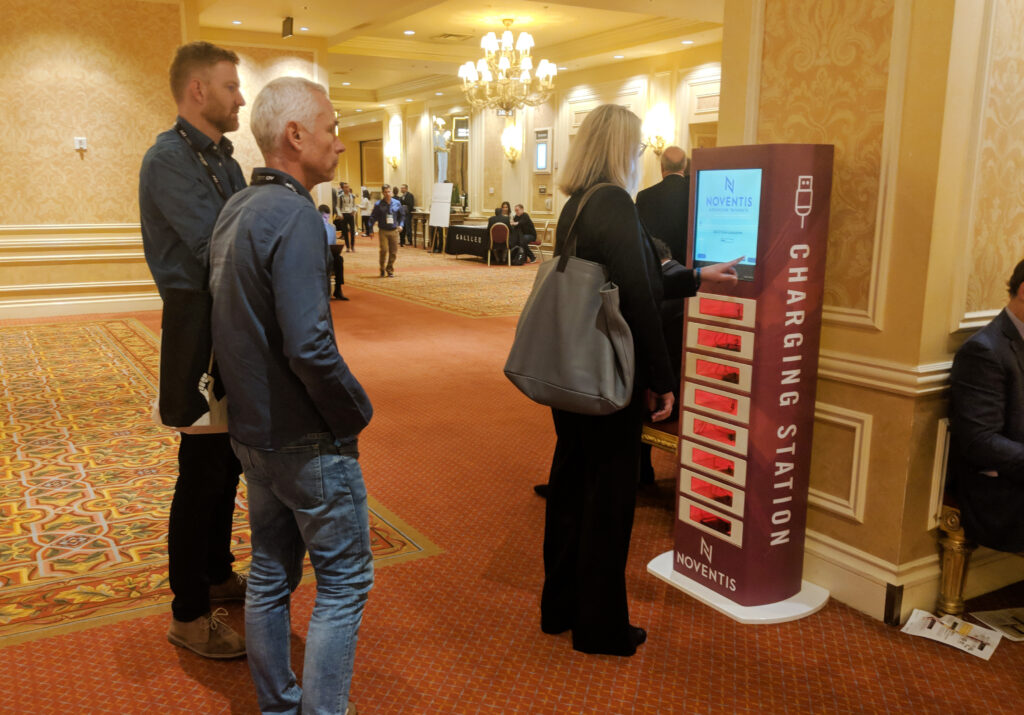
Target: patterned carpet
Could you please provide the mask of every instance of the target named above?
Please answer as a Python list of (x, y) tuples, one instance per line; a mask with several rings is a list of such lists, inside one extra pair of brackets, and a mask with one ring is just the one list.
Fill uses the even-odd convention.
[[(166, 557), (166, 523), (177, 470), (177, 435), (150, 420), (150, 404), (155, 395), (159, 357), (158, 341), (151, 331), (133, 319), (117, 319), (87, 322), (0, 327), (0, 631), (0, 645), (113, 614), (144, 614), (170, 601)], [(377, 565), (438, 553), (436, 547), (371, 499), (371, 543)], [(233, 551), (244, 570), (250, 555), (244, 484), (240, 486), (233, 528)]]
[(488, 265), (479, 258), (464, 256), (458, 258), (429, 253), (418, 247), (400, 247), (395, 266), (395, 278), (379, 277), (379, 252), (370, 239), (358, 238), (356, 252), (344, 253), (346, 284), (471, 318), (518, 316), (534, 283), (537, 263), (522, 266)]

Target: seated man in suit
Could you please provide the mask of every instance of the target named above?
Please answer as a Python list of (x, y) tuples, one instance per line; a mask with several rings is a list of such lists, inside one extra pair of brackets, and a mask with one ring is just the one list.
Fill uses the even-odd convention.
[(1016, 266), (1008, 283), (1010, 302), (989, 324), (964, 343), (955, 356), (951, 376), (950, 424), (952, 438), (949, 462), (949, 480), (960, 507), (966, 536), (982, 545), (998, 550), (1015, 552), (1024, 550), (1024, 284), (1024, 260)]
[[(502, 223), (509, 227), (509, 240), (511, 240), (511, 228), (509, 214), (505, 209), (509, 202), (503, 202), (501, 206), (495, 209), (494, 215), (489, 217), (487, 227), (489, 236), (491, 227), (497, 223)], [(495, 250), (494, 259), (500, 262), (504, 262), (505, 258), (504, 252), (500, 250)], [(507, 242), (504, 251), (509, 249)]]

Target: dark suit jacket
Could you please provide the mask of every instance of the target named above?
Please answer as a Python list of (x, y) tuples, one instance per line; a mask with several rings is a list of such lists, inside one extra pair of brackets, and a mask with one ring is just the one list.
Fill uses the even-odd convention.
[(689, 213), (690, 177), (670, 174), (657, 184), (639, 192), (636, 199), (637, 210), (641, 220), (651, 236), (661, 239), (671, 248), (673, 258), (682, 264), (686, 263), (686, 249)]
[[(948, 475), (960, 506), (966, 535), (984, 546), (1005, 551), (1024, 551), (1024, 341), (1004, 310), (984, 328), (967, 341), (956, 354), (951, 374), (950, 428), (952, 437)], [(983, 475), (985, 471), (998, 472), (996, 477)]]
[(673, 390), (677, 395), (680, 387), (683, 334), (683, 327), (686, 305), (686, 298), (694, 296), (696, 292), (695, 278), (692, 270), (685, 267), (675, 260), (672, 259), (662, 264), (664, 295), (660, 308), (662, 327), (674, 375), (675, 383)]

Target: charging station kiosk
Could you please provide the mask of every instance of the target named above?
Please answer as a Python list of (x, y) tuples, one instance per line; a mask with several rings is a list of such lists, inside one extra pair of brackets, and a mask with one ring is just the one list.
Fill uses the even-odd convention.
[(726, 293), (708, 287), (689, 300), (685, 328), (679, 414), (678, 485), (673, 550), (651, 560), (648, 571), (741, 622), (766, 623), (797, 619), (822, 608), (829, 592), (802, 580), (804, 540), (834, 147), (830, 145), (780, 144), (696, 149), (692, 161), (688, 254), (693, 268), (745, 257), (738, 267), (739, 285)]

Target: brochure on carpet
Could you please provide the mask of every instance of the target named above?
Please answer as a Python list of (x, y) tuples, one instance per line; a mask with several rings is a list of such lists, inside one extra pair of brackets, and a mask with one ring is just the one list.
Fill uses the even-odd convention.
[(1024, 641), (1024, 608), (1011, 608), (999, 610), (975, 612), (970, 614), (974, 618), (995, 629), (1009, 640), (1016, 642)]
[(946, 615), (940, 618), (922, 610), (914, 609), (906, 625), (902, 628), (902, 632), (935, 640), (955, 647), (988, 661), (1002, 637), (1000, 632), (980, 626), (967, 623), (961, 619), (951, 615)]

